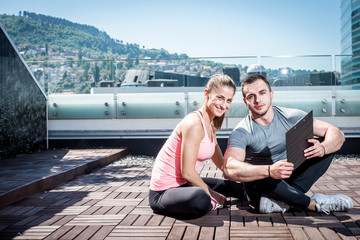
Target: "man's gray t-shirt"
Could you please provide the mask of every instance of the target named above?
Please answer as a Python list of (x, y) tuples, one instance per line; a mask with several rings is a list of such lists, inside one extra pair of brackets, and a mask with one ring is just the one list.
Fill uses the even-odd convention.
[(228, 141), (228, 148), (234, 147), (244, 149), (246, 152), (245, 162), (257, 165), (271, 164), (277, 161), (287, 158), (286, 151), (286, 132), (307, 114), (302, 110), (273, 106), (274, 113), (274, 117), (271, 123), (266, 126), (260, 125), (253, 120), (250, 114), (248, 115), (242, 120), (238, 124), (231, 134)]

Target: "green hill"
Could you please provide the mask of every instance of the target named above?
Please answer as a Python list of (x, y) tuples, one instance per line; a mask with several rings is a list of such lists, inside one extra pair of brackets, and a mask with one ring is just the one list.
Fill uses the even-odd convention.
[[(115, 57), (120, 56), (128, 58), (142, 58), (146, 57), (155, 58), (175, 58), (179, 57), (177, 53), (171, 54), (163, 49), (147, 49), (141, 48), (137, 43), (125, 43), (121, 40), (113, 39), (106, 33), (92, 26), (72, 22), (65, 19), (53, 17), (25, 11), (17, 16), (4, 14), (0, 16), (0, 22), (6, 30), (14, 42), (19, 48), (19, 50), (27, 50), (42, 47), (51, 48), (57, 51), (67, 50), (76, 51), (80, 51), (87, 57), (93, 59), (104, 59), (110, 57)], [(180, 57), (188, 57), (184, 54), (181, 54)]]

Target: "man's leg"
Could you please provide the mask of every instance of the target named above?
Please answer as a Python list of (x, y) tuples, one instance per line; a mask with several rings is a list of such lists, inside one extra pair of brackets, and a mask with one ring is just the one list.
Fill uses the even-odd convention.
[(304, 193), (306, 193), (312, 186), (328, 169), (332, 161), (334, 154), (331, 154), (318, 158), (309, 159), (296, 169), (288, 180), (284, 180), (287, 182), (293, 187)]
[(310, 197), (306, 196), (303, 192), (293, 187), (289, 184), (283, 180), (279, 180), (270, 178), (259, 180), (254, 182), (245, 184), (247, 193), (251, 201), (251, 205), (256, 208), (259, 206), (261, 197), (265, 195), (270, 198), (284, 202), (292, 206), (305, 210), (308, 206), (310, 202)]
[(255, 186), (256, 187), (252, 186), (252, 192), (256, 191), (255, 192), (255, 204), (260, 201), (261, 196), (264, 194), (268, 195), (271, 198), (282, 201), (290, 205), (303, 210), (307, 209), (310, 203), (310, 198), (307, 196), (305, 194), (318, 179), (326, 172), (330, 165), (332, 161), (334, 155), (330, 154), (320, 158), (309, 159), (295, 170), (289, 179), (283, 180), (277, 180), (268, 178), (256, 182)]

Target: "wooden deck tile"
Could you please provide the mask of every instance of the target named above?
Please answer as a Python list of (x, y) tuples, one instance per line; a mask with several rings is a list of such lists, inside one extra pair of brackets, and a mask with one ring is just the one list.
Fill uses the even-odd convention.
[(303, 240), (312, 239), (308, 237), (304, 231), (304, 229), (300, 227), (289, 227), (289, 231), (291, 232), (293, 239), (298, 240)]
[(55, 231), (48, 235), (45, 239), (48, 240), (52, 240), (59, 239), (63, 236), (73, 228), (73, 226), (62, 226), (58, 228)]
[(28, 229), (22, 233), (12, 239), (43, 239), (59, 228), (61, 226), (35, 226)]
[(115, 226), (103, 226), (89, 239), (92, 240), (98, 240), (105, 239), (108, 234), (113, 230)]
[(48, 226), (55, 225), (55, 223), (59, 221), (61, 219), (65, 217), (66, 216), (57, 215), (49, 217), (49, 219), (39, 224), (39, 226)]
[(198, 239), (200, 240), (204, 240), (213, 239), (215, 230), (215, 227), (201, 227)]
[(137, 206), (141, 201), (141, 199), (103, 199), (105, 200), (100, 200), (99, 202), (94, 205), (96, 206)]
[(90, 215), (97, 211), (102, 207), (100, 206), (92, 206), (90, 207), (89, 207), (82, 212), (81, 214), (86, 215)]
[(188, 226), (188, 228), (187, 226), (184, 234), (183, 239), (184, 240), (188, 240), (197, 239), (199, 235), (200, 230), (200, 226)]
[(318, 228), (314, 227), (304, 227), (303, 230), (306, 235), (314, 239), (322, 240), (326, 240), (325, 239), (321, 233)]
[(319, 231), (323, 234), (325, 239), (340, 240), (341, 240), (340, 236), (338, 236), (334, 230), (324, 227), (320, 227), (322, 228), (319, 228)]
[[(39, 215), (32, 215), (34, 216), (30, 216), (22, 219), (22, 220), (15, 223), (14, 226), (26, 226), (30, 224), (38, 218), (39, 218)], [(44, 218), (49, 218), (52, 216), (50, 215), (47, 216), (47, 217)], [(43, 214), (42, 216), (44, 216)]]
[(131, 227), (126, 226), (117, 226), (110, 232), (106, 239), (134, 239), (138, 238), (138, 239), (142, 238), (142, 239), (146, 238), (146, 239), (150, 238), (155, 239), (166, 239), (167, 236), (171, 226), (129, 226)]
[(206, 215), (202, 217), (197, 219), (189, 220), (176, 220), (174, 225), (177, 226), (190, 226), (194, 225), (207, 227), (205, 226), (229, 226), (229, 222), (230, 222), (229, 216), (219, 215)]
[(215, 233), (214, 240), (216, 240), (229, 239), (230, 235), (230, 228), (228, 227), (216, 227), (215, 229)]
[(76, 240), (80, 240), (89, 239), (103, 226), (97, 225), (99, 226), (89, 226), (85, 227), (85, 229), (78, 235), (74, 238), (72, 239)]
[(278, 228), (270, 227), (253, 227), (235, 228), (231, 227), (230, 230), (230, 239), (257, 239), (261, 238), (282, 239), (292, 239), (292, 236), (288, 228), (284, 227), (276, 227)]
[(129, 214), (121, 221), (120, 225), (123, 226), (131, 226), (136, 220), (139, 216), (140, 215), (134, 214)]
[(165, 217), (160, 215), (151, 215), (151, 217), (147, 223), (146, 225), (149, 226), (160, 226)]
[(186, 229), (186, 226), (173, 226), (170, 231), (167, 239), (172, 240), (177, 240), (182, 238)]
[(309, 217), (311, 216), (305, 217), (300, 217), (302, 218), (296, 217), (290, 217), (284, 216), (286, 223), (287, 221), (288, 226), (295, 227), (302, 227), (306, 226), (315, 227), (340, 227), (342, 226), (341, 222), (335, 217), (333, 216), (329, 216)]
[(102, 226), (110, 225), (115, 226), (120, 223), (125, 216), (123, 215), (79, 215), (73, 219), (66, 224), (64, 224), (69, 226), (72, 225), (82, 226), (99, 225), (104, 225)]
[(140, 215), (135, 221), (132, 225), (133, 226), (145, 226), (150, 219), (151, 217), (151, 215)]
[(63, 240), (74, 239), (86, 229), (86, 226), (76, 226), (74, 227), (60, 238), (60, 240)]

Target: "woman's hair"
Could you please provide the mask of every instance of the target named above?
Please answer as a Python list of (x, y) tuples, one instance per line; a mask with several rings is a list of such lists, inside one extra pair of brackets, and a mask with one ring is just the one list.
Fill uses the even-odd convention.
[[(222, 74), (215, 74), (209, 79), (206, 85), (207, 90), (208, 88), (208, 93), (211, 93), (214, 89), (218, 89), (220, 87), (226, 86), (234, 89), (234, 95), (236, 91), (236, 86), (234, 82), (228, 75)], [(225, 118), (225, 114), (224, 114), (220, 117), (215, 117), (213, 120), (213, 124), (216, 130), (220, 130), (224, 119)]]

